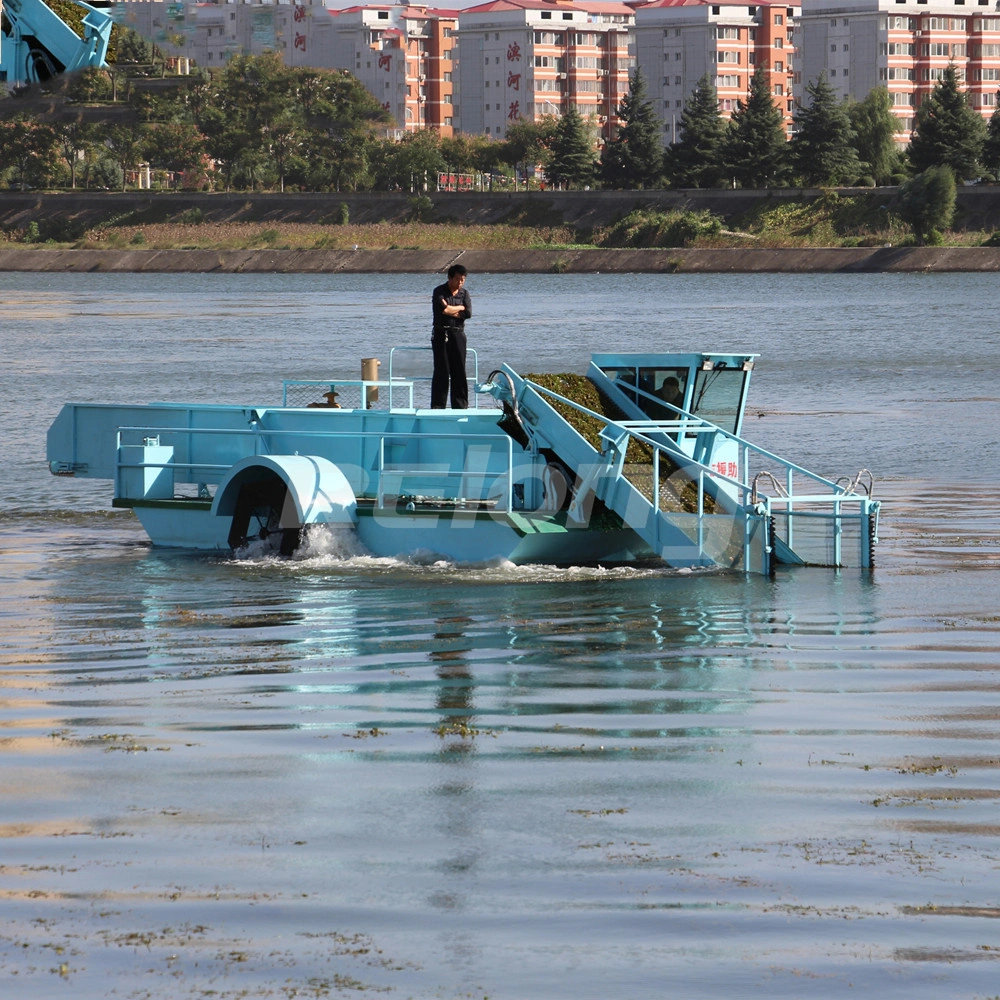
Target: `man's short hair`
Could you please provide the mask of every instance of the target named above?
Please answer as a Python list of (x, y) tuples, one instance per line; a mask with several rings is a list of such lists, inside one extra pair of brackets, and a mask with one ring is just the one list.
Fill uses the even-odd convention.
[(467, 276), (467, 270), (462, 264), (453, 264), (448, 268), (447, 276), (449, 279), (457, 275), (463, 276)]

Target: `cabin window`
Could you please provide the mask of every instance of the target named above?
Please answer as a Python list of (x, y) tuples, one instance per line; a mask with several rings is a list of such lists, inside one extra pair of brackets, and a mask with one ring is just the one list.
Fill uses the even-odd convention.
[[(656, 368), (638, 368), (638, 386), (642, 391), (682, 409), (688, 373), (688, 368)], [(641, 395), (638, 400), (638, 406), (652, 419), (679, 419), (676, 411)]]
[(696, 374), (695, 388), (690, 410), (695, 414), (729, 432), (736, 433), (747, 374), (740, 368), (716, 367), (709, 371), (699, 370)]

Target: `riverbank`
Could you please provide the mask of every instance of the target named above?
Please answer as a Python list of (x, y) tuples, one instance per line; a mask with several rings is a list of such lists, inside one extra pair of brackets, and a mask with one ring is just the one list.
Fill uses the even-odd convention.
[(474, 273), (821, 273), (850, 272), (1000, 272), (1000, 247), (909, 247), (789, 249), (742, 248), (738, 249), (613, 249), (439, 250), (369, 250), (277, 249), (236, 250), (46, 249), (0, 244), (0, 271), (182, 273), (441, 273), (458, 261)]

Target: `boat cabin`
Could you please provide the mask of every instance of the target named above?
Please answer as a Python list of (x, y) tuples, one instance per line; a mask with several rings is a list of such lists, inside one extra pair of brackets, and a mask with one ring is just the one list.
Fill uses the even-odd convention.
[(739, 435), (750, 377), (757, 355), (692, 354), (594, 354), (591, 363), (609, 379), (648, 417), (655, 420), (680, 419), (680, 411), (699, 417), (733, 434)]

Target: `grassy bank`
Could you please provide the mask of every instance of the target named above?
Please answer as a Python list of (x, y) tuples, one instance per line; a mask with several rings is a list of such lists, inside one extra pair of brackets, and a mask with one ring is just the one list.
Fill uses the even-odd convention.
[[(455, 202), (440, 198), (372, 198), (351, 206), (336, 201), (304, 207), (293, 199), (268, 202), (265, 210), (251, 200), (205, 200), (205, 209), (186, 206), (179, 196), (155, 196), (139, 207), (116, 207), (115, 196), (90, 200), (85, 211), (73, 211), (73, 201), (45, 195), (8, 211), (0, 224), (0, 243), (70, 249), (348, 250), (358, 247), (368, 250), (502, 250), (610, 248), (797, 248), (907, 246), (915, 241), (897, 215), (894, 189), (853, 192), (814, 192), (797, 197), (760, 192), (759, 197), (727, 202), (723, 193), (704, 193), (644, 192), (631, 203), (622, 197), (598, 214), (579, 196), (573, 202), (557, 198)], [(944, 234), (945, 247), (995, 246), (996, 207), (985, 211), (985, 198), (960, 205), (952, 229)]]

